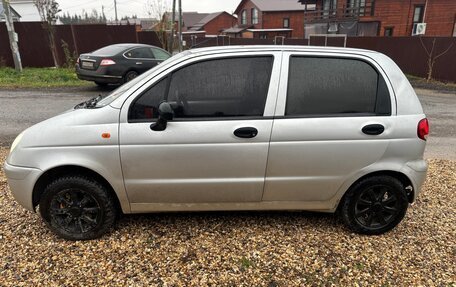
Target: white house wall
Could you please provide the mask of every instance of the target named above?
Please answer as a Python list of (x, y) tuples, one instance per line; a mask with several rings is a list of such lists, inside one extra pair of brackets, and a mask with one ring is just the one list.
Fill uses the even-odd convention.
[(21, 17), (19, 22), (37, 22), (41, 21), (38, 11), (36, 7), (33, 2), (34, 1), (15, 1), (13, 0), (10, 2), (12, 7), (18, 12)]

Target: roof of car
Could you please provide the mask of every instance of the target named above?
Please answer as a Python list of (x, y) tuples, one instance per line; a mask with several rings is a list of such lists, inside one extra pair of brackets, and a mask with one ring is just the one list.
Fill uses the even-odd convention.
[(253, 51), (251, 52), (260, 51), (292, 51), (315, 52), (332, 52), (347, 53), (366, 54), (370, 54), (374, 53), (379, 54), (378, 52), (369, 50), (353, 48), (334, 47), (312, 46), (283, 45), (256, 45), (252, 46), (223, 46), (204, 48), (200, 48), (189, 50), (190, 54), (207, 54), (215, 52), (217, 53), (226, 52), (246, 52)]
[(117, 44), (114, 44), (110, 46), (116, 46), (128, 48), (137, 47), (156, 47), (151, 45), (146, 44), (136, 43), (121, 43)]

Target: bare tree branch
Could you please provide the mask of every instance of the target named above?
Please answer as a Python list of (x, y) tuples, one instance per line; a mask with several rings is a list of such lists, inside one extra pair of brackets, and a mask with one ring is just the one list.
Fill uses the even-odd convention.
[(423, 47), (428, 57), (427, 62), (428, 69), (427, 74), (427, 81), (428, 81), (432, 80), (433, 76), (434, 65), (435, 65), (437, 59), (449, 52), (452, 47), (454, 46), (454, 42), (451, 43), (450, 46), (441, 53), (435, 56), (434, 57), (434, 52), (436, 44), (436, 38), (433, 39), (432, 43), (432, 47), (430, 51), (429, 51), (425, 45), (423, 40), (421, 36), (420, 38), (419, 36), (421, 44)]
[(452, 47), (454, 46), (454, 42), (452, 42), (450, 46), (443, 52), (434, 57), (434, 61), (435, 60), (449, 52)]
[(55, 67), (59, 67), (56, 48), (55, 39), (55, 31), (54, 26), (57, 19), (57, 15), (61, 10), (59, 9), (59, 5), (56, 0), (34, 0), (34, 3), (39, 13), (41, 20), (43, 23), (43, 28), (47, 31), (49, 40), (49, 44), (53, 58)]
[(430, 56), (430, 54), (424, 43), (422, 39), (422, 37), (419, 37), (421, 44), (425, 51), (428, 56)]
[(155, 32), (156, 32), (162, 47), (166, 49), (167, 43), (167, 33), (171, 30), (174, 23), (170, 17), (167, 13), (171, 10), (171, 0), (147, 0), (146, 5), (146, 10), (149, 17), (155, 18), (159, 21), (154, 27)]

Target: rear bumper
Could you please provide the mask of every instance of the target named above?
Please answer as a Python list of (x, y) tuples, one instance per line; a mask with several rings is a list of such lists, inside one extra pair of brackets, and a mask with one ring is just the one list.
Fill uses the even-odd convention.
[(11, 192), (16, 201), (25, 208), (30, 211), (34, 211), (33, 200), (33, 191), (35, 184), (42, 172), (41, 170), (34, 168), (24, 167), (20, 167), (4, 163), (4, 169), (8, 182)]
[(426, 178), (428, 167), (428, 163), (424, 160), (414, 160), (416, 161), (411, 161), (407, 162), (405, 166), (402, 168), (401, 172), (407, 175), (411, 181), (413, 186), (413, 202), (415, 201), (417, 197), (420, 193), (422, 189), (422, 186)]
[(112, 75), (106, 75), (107, 71), (105, 69), (101, 68), (97, 70), (89, 70), (81, 69), (77, 64), (76, 66), (76, 73), (79, 79), (89, 81), (91, 81), (103, 83), (110, 83), (114, 84), (122, 82), (123, 78), (122, 76)]

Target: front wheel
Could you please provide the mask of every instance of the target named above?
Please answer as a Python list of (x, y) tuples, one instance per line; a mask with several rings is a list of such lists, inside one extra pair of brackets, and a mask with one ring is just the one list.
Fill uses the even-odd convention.
[(60, 237), (70, 240), (88, 240), (98, 238), (109, 231), (113, 227), (116, 217), (117, 211), (115, 207), (114, 201), (107, 188), (95, 180), (81, 176), (66, 176), (55, 180), (48, 185), (40, 199), (39, 206), (40, 213), (43, 219), (51, 230)]
[(358, 233), (372, 235), (384, 233), (392, 229), (399, 224), (404, 217), (408, 206), (408, 201), (404, 186), (398, 179), (388, 176), (374, 176), (362, 180), (354, 185), (347, 193), (341, 203), (341, 213), (344, 223), (352, 230)]

